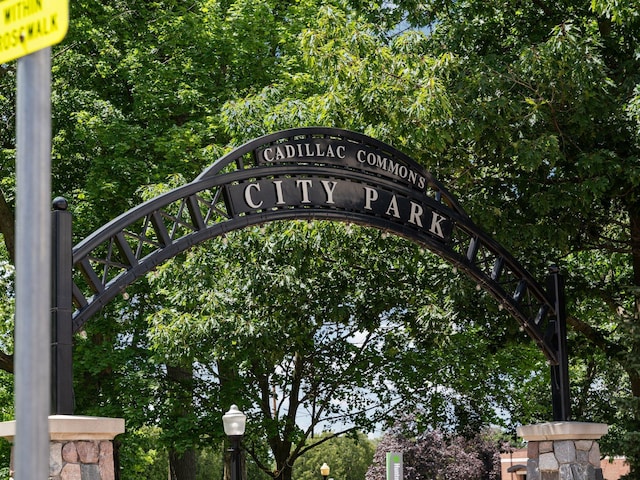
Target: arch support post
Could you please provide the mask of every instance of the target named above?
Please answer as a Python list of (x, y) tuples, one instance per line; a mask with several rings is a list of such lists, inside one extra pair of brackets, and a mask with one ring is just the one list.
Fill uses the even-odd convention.
[(73, 312), (72, 293), (72, 215), (67, 209), (67, 201), (63, 198), (59, 197), (54, 200), (52, 215), (52, 302), (51, 318), (52, 322), (51, 407), (53, 414), (62, 415), (71, 415), (74, 411), (73, 376), (72, 354), (73, 342), (72, 319)]
[(566, 304), (564, 288), (564, 279), (556, 265), (550, 267), (550, 273), (547, 279), (547, 290), (554, 306), (555, 318), (550, 323), (550, 335), (552, 335), (552, 343), (556, 350), (558, 361), (557, 365), (551, 365), (551, 381), (553, 416), (553, 421), (568, 421), (571, 415), (570, 406), (570, 389), (568, 363), (567, 338), (566, 315)]
[(541, 424), (520, 426), (517, 430), (518, 435), (528, 442), (527, 449), (527, 480), (603, 480), (598, 440), (609, 431), (607, 424), (575, 422), (552, 422)]
[[(119, 478), (117, 454), (117, 449), (114, 443), (116, 436), (125, 432), (125, 422), (123, 418), (53, 415), (48, 417), (49, 445), (49, 463), (48, 474), (40, 479), (31, 477), (35, 480), (78, 480), (82, 479), (99, 480), (114, 480)], [(0, 422), (0, 436), (10, 442), (14, 443), (16, 432), (16, 425), (15, 421)], [(24, 466), (14, 462), (13, 447), (12, 449), (10, 472), (11, 478), (27, 478), (22, 472)]]

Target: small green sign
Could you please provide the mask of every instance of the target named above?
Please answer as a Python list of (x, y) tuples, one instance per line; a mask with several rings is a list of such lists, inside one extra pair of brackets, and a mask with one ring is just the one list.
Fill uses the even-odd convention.
[(402, 453), (396, 452), (386, 452), (386, 480), (403, 480), (403, 470)]

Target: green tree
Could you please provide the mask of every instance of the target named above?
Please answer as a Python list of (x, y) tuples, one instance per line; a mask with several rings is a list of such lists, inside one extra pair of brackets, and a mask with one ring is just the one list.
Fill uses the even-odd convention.
[[(338, 434), (361, 428), (370, 428), (385, 417), (398, 401), (385, 383), (379, 380), (386, 370), (384, 344), (400, 331), (390, 327), (398, 322), (386, 312), (394, 305), (403, 306), (398, 289), (384, 282), (373, 282), (372, 278), (386, 275), (393, 267), (380, 258), (378, 268), (369, 270), (360, 263), (376, 242), (387, 243), (381, 235), (365, 237), (353, 228), (348, 231), (332, 225), (312, 223), (277, 224), (227, 236), (223, 240), (187, 255), (184, 261), (166, 263), (151, 276), (161, 298), (158, 311), (150, 317), (150, 337), (157, 357), (169, 362), (184, 358), (196, 358), (202, 395), (195, 402), (198, 406), (239, 403), (250, 413), (253, 438), (269, 445), (276, 467), (264, 462), (261, 468), (275, 478), (290, 479), (292, 464), (308, 449), (307, 440), (321, 425), (342, 424)], [(245, 445), (257, 462), (261, 462), (252, 441)], [(309, 426), (300, 425), (298, 416), (307, 411)], [(218, 409), (203, 408), (202, 412), (207, 418)]]
[(299, 480), (318, 480), (320, 473), (320, 467), (326, 462), (330, 467), (330, 477), (342, 480), (364, 480), (367, 470), (373, 459), (375, 449), (374, 442), (361, 433), (357, 433), (352, 436), (332, 437), (329, 433), (324, 433), (311, 440), (312, 443), (322, 443), (301, 457), (294, 467), (294, 479)]
[[(251, 416), (245, 447), (264, 471), (274, 478), (287, 479), (296, 461), (318, 446), (310, 441), (316, 430), (337, 424), (336, 435), (356, 430), (370, 431), (389, 422), (398, 408), (422, 407), (421, 425), (437, 425), (462, 432), (475, 431), (488, 423), (503, 422), (498, 410), (514, 415), (525, 411), (506, 386), (521, 384), (539, 385), (541, 378), (531, 376), (532, 365), (544, 366), (541, 356), (526, 340), (513, 321), (494, 307), (493, 315), (501, 319), (500, 332), (507, 337), (511, 331), (510, 348), (504, 350), (488, 325), (449, 311), (459, 290), (434, 288), (456, 272), (414, 244), (371, 229), (320, 222), (282, 222), (231, 233), (158, 268), (148, 276), (155, 290), (157, 310), (148, 317), (150, 328), (148, 334), (157, 362), (193, 361), (195, 415), (162, 414), (160, 418), (173, 433), (172, 441), (208, 443), (207, 426), (219, 421), (219, 406), (237, 403)], [(275, 467), (257, 449), (267, 443)], [(475, 304), (474, 313), (485, 312), (477, 296), (466, 301)], [(545, 418), (539, 408), (531, 407), (527, 417)], [(527, 361), (513, 362), (514, 355)], [(181, 434), (178, 425), (189, 426)]]

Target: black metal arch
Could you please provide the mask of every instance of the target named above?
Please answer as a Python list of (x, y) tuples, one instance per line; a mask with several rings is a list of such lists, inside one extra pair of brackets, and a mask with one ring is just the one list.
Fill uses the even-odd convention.
[[(474, 224), (455, 199), (433, 176), (410, 158), (392, 147), (362, 134), (331, 128), (301, 128), (274, 133), (249, 142), (221, 158), (191, 182), (139, 205), (108, 223), (73, 248), (71, 260), (63, 261), (65, 252), (70, 251), (71, 223), (65, 204), (54, 211), (54, 243), (58, 249), (54, 256), (61, 264), (53, 270), (60, 272), (54, 281), (54, 403), (57, 413), (72, 413), (71, 335), (82, 328), (86, 321), (134, 281), (165, 261), (195, 245), (230, 231), (265, 222), (288, 219), (328, 219), (369, 225), (401, 235), (424, 246), (448, 261), (472, 278), (507, 310), (543, 351), (552, 366), (554, 420), (567, 420), (569, 415), (568, 383), (561, 276), (553, 271), (547, 291), (501, 246)], [(68, 281), (70, 268), (78, 275)]]

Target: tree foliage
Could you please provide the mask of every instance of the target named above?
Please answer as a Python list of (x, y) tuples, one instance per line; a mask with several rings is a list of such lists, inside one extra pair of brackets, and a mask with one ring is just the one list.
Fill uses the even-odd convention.
[[(423, 424), (438, 423), (452, 429), (477, 428), (490, 418), (480, 413), (496, 405), (511, 406), (496, 375), (496, 388), (474, 389), (476, 377), (458, 358), (449, 365), (439, 356), (447, 340), (434, 331), (422, 342), (412, 341), (412, 328), (429, 323), (436, 326), (436, 315), (443, 315), (441, 329), (453, 321), (435, 307), (428, 292), (437, 273), (430, 270), (438, 262), (408, 242), (373, 231), (318, 222), (295, 222), (274, 224), (233, 234), (161, 267), (150, 276), (157, 293), (157, 309), (149, 318), (149, 338), (157, 360), (168, 365), (186, 361), (193, 364), (194, 402), (200, 413), (180, 418), (196, 429), (183, 432), (188, 442), (201, 424), (207, 425), (216, 405), (239, 402), (250, 415), (251, 441), (244, 442), (252, 455), (255, 442), (269, 445), (276, 467), (267, 462), (262, 468), (275, 478), (289, 478), (296, 459), (317, 445), (309, 442), (316, 429), (336, 428), (335, 435), (359, 429), (367, 431), (387, 422), (393, 412), (418, 402), (424, 404)], [(464, 351), (476, 329), (460, 318), (459, 334), (449, 333)], [(530, 374), (528, 368), (501, 369), (502, 378), (523, 378)], [(176, 415), (167, 415), (177, 436)], [(456, 347), (451, 343), (448, 347), (455, 358)], [(253, 458), (260, 464), (260, 455)]]
[(324, 441), (331, 433), (323, 433), (310, 441), (314, 442), (323, 443), (300, 458), (294, 467), (294, 478), (298, 480), (316, 480), (319, 476), (321, 466), (326, 462), (330, 467), (330, 477), (339, 479), (364, 480), (368, 468), (372, 461), (375, 450), (374, 442), (370, 440), (363, 433), (357, 433), (352, 436), (333, 437), (325, 442)]

